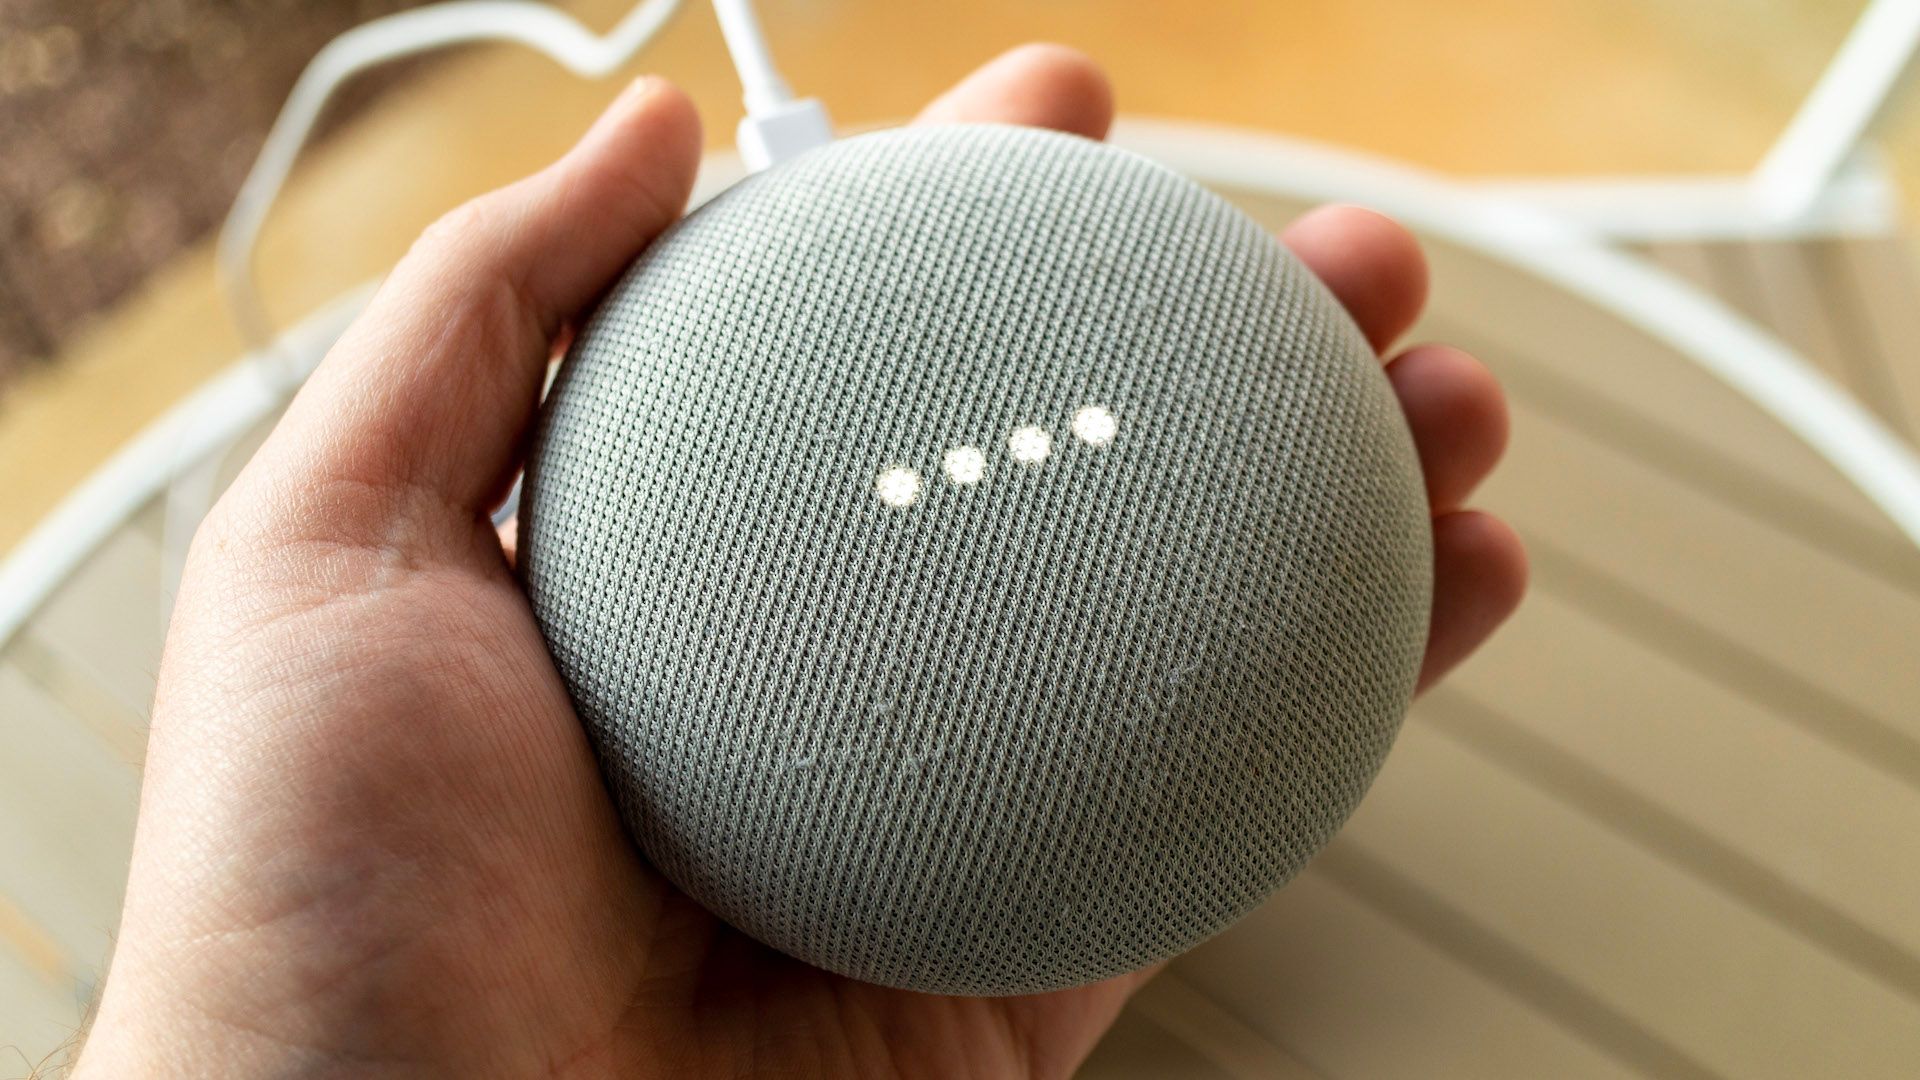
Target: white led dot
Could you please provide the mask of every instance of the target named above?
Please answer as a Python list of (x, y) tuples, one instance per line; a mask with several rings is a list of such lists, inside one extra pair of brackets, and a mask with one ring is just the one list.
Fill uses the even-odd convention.
[(1078, 410), (1074, 415), (1071, 426), (1076, 437), (1090, 446), (1102, 447), (1111, 444), (1117, 433), (1117, 419), (1107, 407), (1098, 405), (1089, 405)]
[(955, 484), (965, 486), (977, 484), (983, 479), (986, 466), (985, 456), (981, 450), (970, 446), (961, 446), (949, 450), (944, 456), (943, 465), (948, 477)]
[(897, 466), (884, 469), (876, 478), (874, 488), (876, 495), (886, 505), (897, 508), (905, 508), (917, 502), (922, 492), (922, 481), (918, 473), (906, 467)]
[(1048, 432), (1036, 426), (1025, 426), (1013, 431), (1008, 438), (1008, 449), (1015, 460), (1023, 464), (1035, 465), (1041, 463), (1050, 455), (1052, 439)]

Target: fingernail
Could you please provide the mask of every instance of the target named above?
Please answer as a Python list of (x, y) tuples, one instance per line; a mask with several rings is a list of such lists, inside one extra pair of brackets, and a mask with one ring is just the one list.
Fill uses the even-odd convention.
[(625, 107), (653, 94), (662, 82), (659, 76), (649, 74), (640, 76), (632, 81), (615, 100), (614, 106)]

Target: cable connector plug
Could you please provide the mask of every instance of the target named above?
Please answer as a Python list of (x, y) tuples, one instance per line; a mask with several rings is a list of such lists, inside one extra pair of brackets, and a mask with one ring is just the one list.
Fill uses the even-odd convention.
[(740, 121), (737, 131), (737, 145), (748, 170), (757, 171), (832, 141), (831, 123), (824, 107), (816, 98), (786, 101), (754, 111)]

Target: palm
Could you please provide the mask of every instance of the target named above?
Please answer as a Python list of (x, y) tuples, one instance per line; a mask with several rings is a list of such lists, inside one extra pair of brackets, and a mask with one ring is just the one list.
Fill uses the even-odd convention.
[[(647, 866), (624, 835), (578, 721), (486, 515), (530, 413), (553, 336), (678, 209), (698, 155), (697, 124), (683, 98), (661, 86), (624, 98), (565, 161), (452, 217), (424, 238), (321, 368), (197, 538), (166, 650), (120, 949), (84, 1066), (118, 1076), (211, 1058), (233, 1068), (482, 1073), (743, 1072), (1064, 1073), (1085, 1056), (1142, 975), (1052, 994), (1002, 999), (940, 998), (847, 981), (773, 952), (720, 923)], [(1449, 349), (1402, 353), (1388, 368), (1424, 462), (1435, 527), (1435, 608), (1424, 681), (1466, 654), (1518, 600), (1523, 561), (1504, 525), (1457, 507), (1497, 458), (1505, 430), (1498, 389), (1475, 361)], [(1425, 272), (1409, 236), (1373, 214), (1332, 209), (1304, 219), (1285, 236), (1382, 349), (1418, 314)], [(1108, 96), (1098, 71), (1063, 50), (1028, 49), (993, 63), (928, 110), (931, 120), (1007, 119), (1099, 135), (1108, 123)], [(632, 206), (631, 220), (605, 221), (604, 206)]]
[[(959, 999), (908, 993), (847, 981), (773, 952), (717, 921), (642, 862), (620, 829), (570, 704), (500, 551), (485, 530), (395, 579), (384, 559), (356, 552), (322, 562), (254, 558), (218, 541), (247, 525), (219, 518), (206, 536), (224, 556), (203, 578), (216, 595), (237, 588), (288, 599), (326, 590), (331, 602), (224, 627), (212, 665), (197, 634), (178, 639), (168, 661), (168, 707), (210, 697), (329, 701), (321, 728), (297, 713), (257, 715), (244, 740), (181, 723), (156, 733), (155, 754), (174, 754), (179, 740), (222, 739), (233, 762), (323, 756), (327, 767), (277, 775), (285, 813), (226, 817), (199, 838), (205, 859), (272, 862), (246, 899), (250, 908), (275, 914), (263, 927), (173, 926), (170, 937), (218, 936), (220, 948), (199, 953), (226, 980), (245, 980), (267, 955), (299, 971), (301, 1011), (344, 1015), (376, 1002), (375, 1023), (355, 1025), (350, 1042), (309, 1041), (312, 1052), (373, 1062), (425, 1061), (512, 1073), (570, 1064), (679, 1061), (696, 1070), (732, 1073), (778, 1061), (813, 1073), (891, 1069), (1009, 1075), (1027, 1065), (1067, 1067), (1089, 1048), (1125, 997), (1124, 983), (1031, 998)], [(241, 1030), (283, 1025), (270, 999), (219, 1018)], [(218, 768), (195, 775), (196, 787), (217, 792), (248, 781)], [(260, 672), (213, 684), (179, 670)], [(288, 666), (291, 642), (322, 643)]]

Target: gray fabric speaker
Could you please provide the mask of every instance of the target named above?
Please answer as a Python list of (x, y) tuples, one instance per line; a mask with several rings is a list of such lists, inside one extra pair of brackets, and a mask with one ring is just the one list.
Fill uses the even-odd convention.
[(1182, 952), (1225, 927), (1293, 876), (1349, 815), (1379, 767), (1408, 704), (1426, 635), (1431, 576), (1428, 514), (1415, 453), (1395, 399), (1362, 335), (1316, 279), (1257, 224), (1202, 188), (1136, 155), (1078, 138), (1026, 129), (969, 126), (903, 130), (840, 141), (740, 183), (686, 219), (646, 250), (585, 326), (551, 390), (527, 472), (519, 558), (532, 605), (635, 839), (660, 872), (733, 926), (797, 958), (862, 980), (935, 992), (998, 994), (1056, 989), (1123, 973)]

